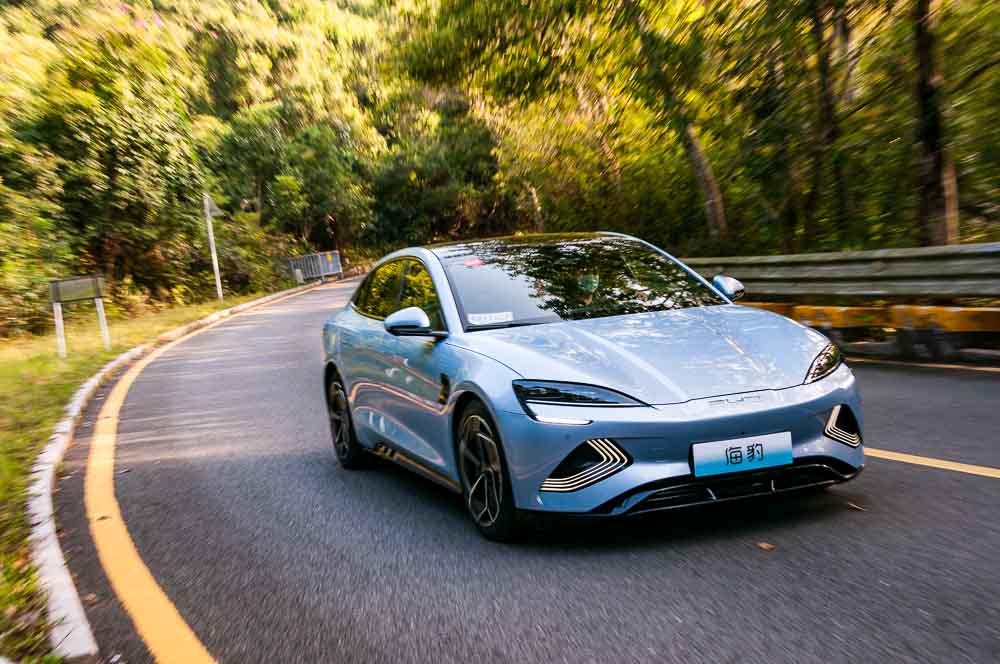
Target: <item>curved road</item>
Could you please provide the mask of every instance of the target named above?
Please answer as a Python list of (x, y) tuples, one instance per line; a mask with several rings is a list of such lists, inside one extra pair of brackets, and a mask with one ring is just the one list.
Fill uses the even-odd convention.
[[(387, 463), (359, 473), (339, 469), (331, 449), (321, 390), (320, 329), (329, 312), (348, 298), (352, 282), (317, 289), (230, 320), (171, 349), (141, 372), (125, 400), (119, 425), (115, 489), (127, 526), (145, 564), (209, 652), (221, 662), (811, 662), (903, 661), (994, 662), (1000, 658), (1000, 479), (872, 458), (860, 479), (822, 494), (723, 506), (595, 526), (563, 524), (513, 546), (483, 541), (465, 516), (459, 498)], [(1000, 373), (865, 365), (855, 366), (866, 405), (867, 441), (877, 448), (1000, 468)], [(81, 503), (92, 412), (66, 462), (57, 500), (63, 543), (105, 661), (142, 662), (151, 659), (98, 564)]]

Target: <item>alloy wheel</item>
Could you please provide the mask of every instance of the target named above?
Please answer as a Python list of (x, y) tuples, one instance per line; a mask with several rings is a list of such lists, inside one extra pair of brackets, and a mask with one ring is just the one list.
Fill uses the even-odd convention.
[(328, 391), (328, 410), (333, 444), (338, 457), (342, 459), (347, 458), (350, 452), (350, 424), (346, 394), (339, 382), (332, 382)]
[(504, 484), (501, 460), (495, 436), (489, 424), (479, 415), (471, 414), (463, 420), (459, 437), (460, 470), (465, 496), (466, 506), (473, 518), (480, 527), (489, 528), (500, 518)]

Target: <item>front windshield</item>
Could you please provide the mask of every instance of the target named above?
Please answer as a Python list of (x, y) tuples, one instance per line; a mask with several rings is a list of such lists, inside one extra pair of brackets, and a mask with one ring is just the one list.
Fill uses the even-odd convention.
[(470, 330), (602, 317), (726, 303), (721, 297), (675, 262), (635, 240), (610, 236), (555, 238), (514, 238), (464, 245), (439, 252), (459, 303), (466, 327)]

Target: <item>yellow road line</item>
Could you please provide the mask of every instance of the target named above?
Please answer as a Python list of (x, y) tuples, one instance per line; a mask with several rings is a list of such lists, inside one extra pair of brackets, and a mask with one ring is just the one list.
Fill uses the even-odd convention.
[(967, 464), (929, 457), (920, 456), (880, 449), (865, 447), (866, 456), (947, 470), (986, 477), (1000, 479), (1000, 469), (992, 467)]
[(114, 483), (114, 460), (119, 414), (131, 385), (144, 368), (177, 342), (173, 342), (152, 353), (136, 364), (119, 380), (106, 400), (97, 420), (89, 457), (85, 485), (85, 503), (92, 536), (102, 565), (114, 589), (155, 660), (159, 662), (215, 662), (212, 657), (180, 615), (142, 560), (130, 536), (115, 496)]
[[(101, 563), (112, 586), (154, 659), (159, 663), (197, 664), (215, 661), (182, 617), (144, 563), (130, 536), (115, 495), (114, 468), (119, 416), (131, 385), (147, 366), (175, 345), (244, 313), (242, 312), (196, 330), (154, 351), (133, 365), (113, 387), (98, 416), (91, 444), (85, 479), (85, 506), (91, 533)], [(260, 306), (267, 306), (301, 294), (295, 293)], [(257, 306), (245, 313), (256, 311)]]
[(879, 364), (900, 366), (942, 369), (951, 369), (995, 373), (1000, 373), (1000, 367), (979, 366), (941, 363), (928, 363), (910, 362), (898, 360), (886, 360), (855, 357), (848, 355), (848, 364)]

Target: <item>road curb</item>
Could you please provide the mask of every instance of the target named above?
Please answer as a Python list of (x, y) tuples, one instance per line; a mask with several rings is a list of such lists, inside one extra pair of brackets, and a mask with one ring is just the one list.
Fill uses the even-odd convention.
[[(57, 535), (52, 494), (55, 483), (55, 472), (72, 440), (78, 423), (97, 390), (121, 368), (161, 345), (180, 338), (191, 332), (252, 308), (316, 288), (321, 282), (282, 291), (220, 311), (160, 335), (153, 342), (130, 349), (109, 362), (78, 388), (65, 408), (65, 415), (56, 425), (46, 445), (36, 458), (32, 469), (27, 510), (31, 526), (30, 538), (33, 561), (38, 571), (39, 584), (46, 597), (48, 619), (51, 625), (50, 641), (54, 653), (67, 660), (95, 656), (98, 652), (98, 647), (64, 557)], [(8, 664), (1, 657), (0, 664)]]

